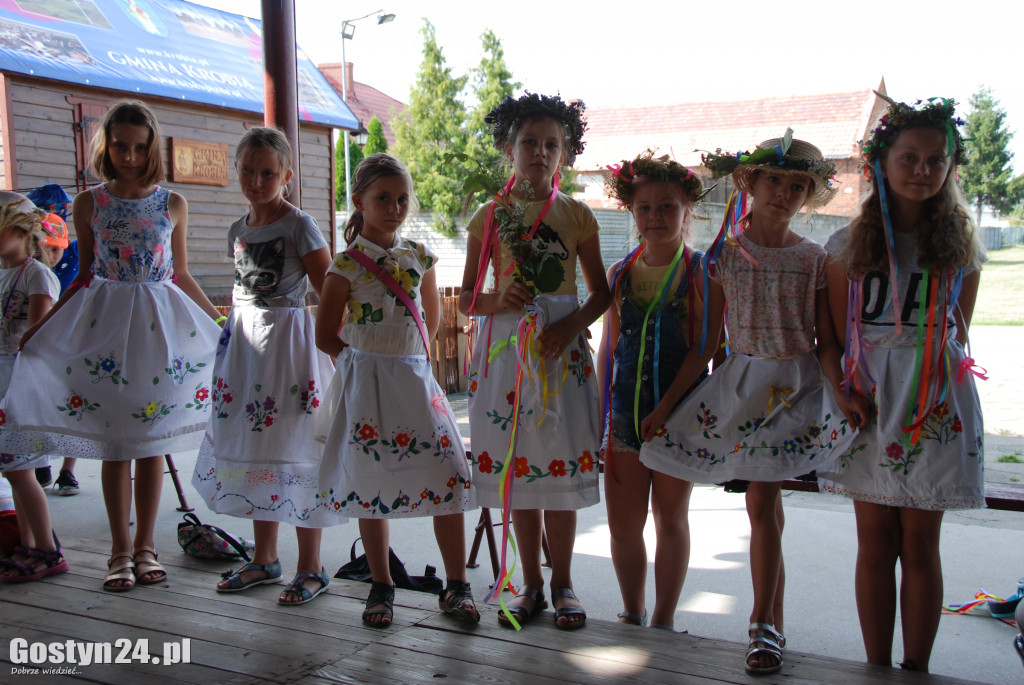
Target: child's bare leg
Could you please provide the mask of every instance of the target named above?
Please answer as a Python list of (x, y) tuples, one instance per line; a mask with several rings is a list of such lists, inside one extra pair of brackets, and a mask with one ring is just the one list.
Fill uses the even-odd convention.
[(892, 666), (892, 648), (897, 598), (895, 567), (902, 545), (901, 521), (898, 509), (877, 504), (854, 501), (857, 528), (858, 544), (855, 579), (855, 587), (858, 612), (868, 662), (875, 665)]
[(125, 554), (131, 556), (133, 549), (130, 527), (130, 509), (132, 496), (131, 475), (132, 462), (128, 460), (122, 461), (104, 461), (101, 466), (101, 482), (112, 540), (111, 556)]
[(51, 552), (56, 549), (52, 535), (50, 514), (45, 492), (35, 477), (33, 468), (4, 473), (10, 483), (17, 516), (22, 546)]
[[(605, 497), (611, 541), (611, 554), (623, 602), (623, 611), (642, 618), (646, 611), (645, 591), (647, 564), (647, 553), (643, 533), (647, 518), (651, 486), (651, 471), (639, 461), (638, 453), (624, 450), (620, 451), (609, 449), (606, 455), (607, 463), (604, 481)], [(623, 622), (633, 622), (626, 618), (619, 618)]]
[[(266, 521), (254, 520), (253, 524), (255, 548), (251, 564), (267, 566), (278, 559), (277, 544), (278, 540), (279, 524), (275, 521)], [(245, 585), (269, 577), (265, 571), (257, 569), (247, 569), (237, 574), (241, 583)], [(218, 582), (217, 587), (222, 590), (231, 588), (233, 584), (229, 578), (225, 578)], [(301, 555), (301, 542), (300, 544), (300, 557)]]
[(940, 620), (943, 591), (943, 582), (939, 542), (943, 512), (908, 508), (900, 508), (899, 513), (903, 532), (900, 553), (901, 574), (900, 595), (901, 623), (904, 647), (904, 663), (914, 670), (927, 672), (931, 653)]
[[(524, 584), (539, 591), (543, 589), (544, 585), (541, 562), (543, 525), (543, 512), (539, 508), (529, 510), (512, 510), (511, 515), (519, 552)], [(534, 608), (534, 601), (521, 592), (517, 596), (506, 602), (510, 609), (521, 606), (530, 614)]]
[[(387, 520), (381, 519), (359, 519), (359, 529), (367, 559), (372, 575), (373, 581), (390, 585), (394, 585), (389, 566), (389, 525)], [(381, 623), (385, 621), (384, 614), (370, 614), (364, 620), (371, 623)], [(367, 611), (383, 610), (385, 607), (380, 603), (367, 608)]]
[(135, 558), (138, 583), (145, 584), (157, 582), (167, 575), (157, 562), (155, 550), (155, 527), (161, 498), (165, 459), (162, 455), (136, 459), (134, 486), (136, 518), (136, 528), (133, 548)]
[[(779, 579), (780, 564), (782, 557), (781, 534), (776, 513), (781, 490), (781, 482), (751, 482), (746, 493), (746, 506), (751, 527), (750, 550), (750, 561), (753, 589), (754, 603), (750, 618), (751, 623), (759, 622), (774, 625), (775, 621), (773, 610)], [(778, 659), (768, 652), (751, 656), (750, 667), (769, 668), (778, 664)]]
[[(544, 530), (547, 535), (551, 559), (551, 577), (550, 586), (553, 590), (560, 588), (572, 588), (571, 564), (577, 525), (577, 512), (573, 510), (546, 510), (544, 514)], [(568, 597), (555, 600), (553, 596), (552, 606), (556, 609), (583, 608), (578, 600)], [(559, 622), (563, 624), (582, 623), (585, 619), (585, 614), (570, 614)]]
[[(322, 529), (318, 528), (296, 527), (299, 555), (296, 567), (297, 573), (311, 573), (318, 574), (324, 571), (320, 556), (320, 550), (322, 535)], [(279, 596), (279, 602), (290, 603), (301, 601), (302, 597), (300, 593), (286, 590)], [(303, 587), (313, 594), (322, 587), (322, 582), (315, 578), (307, 578), (303, 583)], [(277, 559), (276, 541), (277, 537), (276, 532), (277, 523), (275, 521), (275, 538), (274, 557), (265, 563), (270, 563)]]
[(436, 539), (442, 557), (446, 578), (452, 580), (466, 581), (466, 546), (464, 516), (462, 512), (453, 514), (443, 515), (433, 517), (433, 526)]
[(693, 483), (655, 472), (653, 476), (652, 496), (651, 500), (657, 538), (655, 561), (655, 579), (656, 595), (655, 608), (651, 618), (651, 625), (673, 627), (675, 612), (687, 572), (690, 553), (690, 533), (688, 519), (688, 509)]
[[(779, 573), (773, 606), (773, 612), (774, 624), (777, 630), (780, 634), (784, 634), (784, 607), (785, 573), (784, 558), (780, 554), (779, 563)], [(785, 522), (781, 493), (777, 501), (776, 516), (780, 537), (783, 533)]]

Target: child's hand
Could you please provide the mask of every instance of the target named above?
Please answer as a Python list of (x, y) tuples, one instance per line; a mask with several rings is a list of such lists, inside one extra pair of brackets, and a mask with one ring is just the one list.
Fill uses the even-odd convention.
[(659, 403), (658, 407), (642, 421), (640, 427), (641, 433), (640, 437), (645, 442), (650, 442), (658, 434), (668, 418), (669, 409), (665, 408), (663, 403)]
[(21, 351), (31, 338), (35, 334), (39, 328), (42, 322), (41, 321), (34, 324), (27, 329), (20, 339), (18, 346), (18, 350)]
[(860, 429), (865, 428), (870, 424), (873, 413), (873, 407), (871, 401), (862, 395), (851, 390), (849, 400), (846, 400), (843, 390), (837, 390), (834, 394), (839, 404), (841, 410), (849, 425), (855, 429)]
[(523, 284), (516, 282), (511, 285), (502, 292), (499, 296), (498, 304), (501, 309), (513, 311), (522, 311), (527, 304), (531, 304), (533, 300), (532, 292)]
[(572, 324), (567, 317), (545, 327), (538, 336), (537, 343), (538, 351), (544, 359), (555, 359), (561, 356), (569, 346), (575, 344), (579, 333)]

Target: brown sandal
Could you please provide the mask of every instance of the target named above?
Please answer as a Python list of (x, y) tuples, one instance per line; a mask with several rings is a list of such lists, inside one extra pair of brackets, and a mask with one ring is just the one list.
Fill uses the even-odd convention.
[[(108, 561), (108, 572), (103, 582), (102, 589), (109, 592), (126, 592), (132, 589), (136, 583), (136, 577), (134, 571), (135, 566), (133, 556), (129, 554), (119, 554), (111, 557)], [(115, 566), (115, 562), (120, 559), (127, 560)]]
[[(153, 547), (145, 546), (137, 549), (134, 554), (135, 573), (138, 585), (150, 585), (164, 582), (167, 578), (167, 574), (164, 568), (158, 561), (158, 556), (156, 551)], [(152, 555), (152, 560), (142, 559), (138, 559), (139, 555), (144, 553)], [(156, 574), (156, 577), (143, 578), (148, 574)]]

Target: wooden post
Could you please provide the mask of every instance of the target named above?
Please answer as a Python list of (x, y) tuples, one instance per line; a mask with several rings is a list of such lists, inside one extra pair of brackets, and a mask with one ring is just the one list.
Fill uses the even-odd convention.
[(296, 45), (294, 0), (261, 0), (263, 43), (265, 125), (278, 127), (286, 134), (293, 151), (293, 174), (287, 199), (297, 207), (301, 207), (301, 181), (298, 115)]

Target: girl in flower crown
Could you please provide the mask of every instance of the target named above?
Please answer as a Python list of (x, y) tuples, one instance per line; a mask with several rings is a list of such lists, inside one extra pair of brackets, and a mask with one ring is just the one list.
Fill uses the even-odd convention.
[[(502, 508), (507, 540), (509, 518), (514, 523), (525, 581), (522, 591), (499, 612), (499, 622), (516, 627), (545, 608), (541, 567), (542, 534), (546, 533), (551, 553), (551, 593), (557, 628), (572, 629), (584, 626), (586, 615), (572, 589), (571, 562), (576, 526), (576, 510), (599, 501), (597, 459), (600, 444), (599, 399), (586, 330), (607, 308), (610, 298), (601, 257), (596, 217), (586, 205), (558, 191), (559, 170), (583, 150), (584, 106), (581, 102), (566, 103), (557, 96), (526, 94), (517, 99), (507, 98), (484, 119), (493, 129), (493, 145), (505, 155), (514, 172), (504, 191), (477, 211), (468, 225), (469, 239), (460, 306), (462, 312), (483, 318), (475, 341), (470, 379), (470, 419), (475, 475), (481, 506)], [(581, 307), (577, 293), (577, 262), (581, 266), (588, 295)], [(498, 595), (508, 582), (505, 564), (494, 587)], [(485, 291), (488, 264), (493, 262), (493, 285)]]
[[(736, 190), (727, 207), (723, 233), (706, 255), (703, 277), (707, 279), (707, 332), (690, 351), (677, 376), (657, 407), (641, 424), (641, 462), (653, 469), (694, 482), (717, 483), (734, 479), (751, 480), (745, 499), (751, 524), (750, 559), (754, 598), (745, 664), (750, 673), (770, 673), (780, 670), (784, 645), (782, 608), (783, 586), (781, 481), (815, 470), (831, 446), (847, 443), (869, 409), (866, 399), (855, 395), (850, 402), (838, 391), (841, 382), (840, 353), (831, 324), (825, 278), (826, 255), (822, 246), (791, 231), (790, 222), (802, 208), (815, 209), (828, 203), (836, 192), (830, 181), (835, 169), (811, 143), (794, 139), (790, 130), (784, 137), (763, 142), (753, 154), (712, 154), (703, 161), (715, 177), (731, 173)], [(676, 408), (676, 402), (698, 378), (717, 347), (716, 337), (727, 304), (729, 311), (729, 357), (701, 387)], [(745, 207), (748, 194), (753, 202), (748, 212)]]
[[(606, 191), (631, 213), (642, 243), (607, 272), (614, 301), (605, 314), (597, 369), (606, 389), (604, 462), (606, 467), (604, 484), (612, 554), (625, 609), (617, 615), (622, 622), (646, 625), (645, 584), (647, 553), (643, 535), (650, 501), (658, 537), (655, 565), (655, 605), (651, 620), (653, 628), (673, 629), (675, 611), (687, 570), (690, 547), (688, 505), (693, 483), (651, 470), (639, 461), (641, 442), (639, 426), (669, 388), (690, 348), (699, 341), (703, 303), (703, 283), (697, 276), (703, 253), (684, 245), (695, 206), (705, 195), (703, 183), (692, 171), (665, 156), (655, 159), (651, 150), (614, 168)], [(705, 366), (695, 382), (706, 376)]]
[[(835, 260), (829, 268), (829, 289), (836, 328), (846, 341), (847, 388), (872, 396), (877, 407), (870, 430), (861, 432), (834, 467), (820, 473), (825, 489), (854, 499), (859, 544), (856, 568), (856, 598), (869, 663), (890, 666), (898, 594), (902, 619), (905, 668), (926, 671), (941, 612), (943, 588), (939, 541), (943, 510), (984, 507), (982, 415), (973, 375), (979, 373), (965, 350), (983, 259), (970, 215), (957, 185), (955, 167), (967, 161), (952, 100), (938, 99), (913, 106), (892, 101), (869, 139), (862, 142), (871, 189), (854, 221), (831, 236), (825, 248)], [(897, 593), (895, 565), (901, 566), (901, 586)]]

